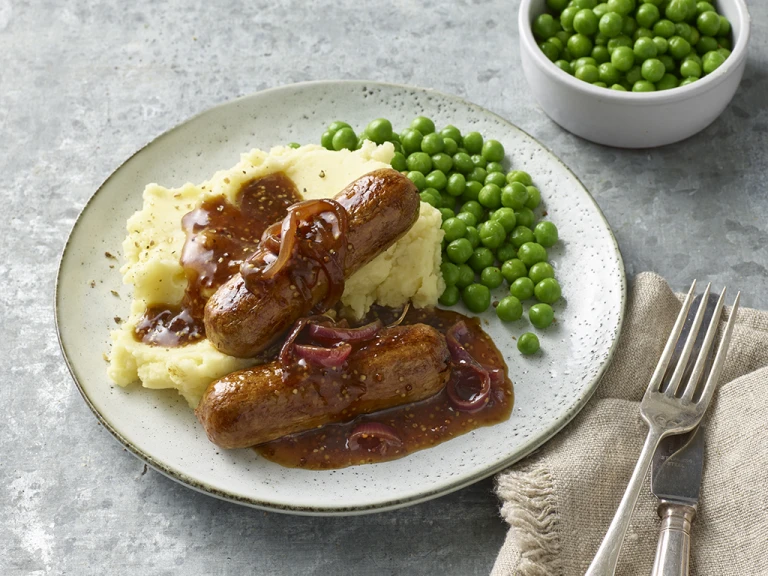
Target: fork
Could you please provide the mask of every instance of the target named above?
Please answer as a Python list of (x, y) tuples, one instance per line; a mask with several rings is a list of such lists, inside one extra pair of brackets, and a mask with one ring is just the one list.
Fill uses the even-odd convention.
[(649, 431), (640, 455), (625, 492), (604, 539), (584, 576), (614, 576), (620, 551), (642, 485), (657, 447), (661, 440), (668, 436), (688, 432), (699, 424), (712, 398), (724, 364), (740, 300), (740, 292), (736, 296), (730, 316), (706, 381), (699, 395), (695, 396), (705, 370), (709, 353), (714, 341), (722, 313), (726, 289), (722, 291), (718, 300), (695, 364), (685, 382), (683, 380), (691, 353), (704, 317), (711, 285), (707, 285), (683, 348), (668, 385), (662, 390), (663, 375), (674, 366), (669, 365), (693, 300), (696, 284), (694, 280), (681, 309), (657, 366), (653, 374), (640, 406), (642, 419), (649, 425)]

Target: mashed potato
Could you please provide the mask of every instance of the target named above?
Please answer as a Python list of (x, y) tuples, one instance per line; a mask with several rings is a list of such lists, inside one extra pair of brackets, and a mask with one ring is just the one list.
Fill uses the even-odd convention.
[[(180, 225), (182, 216), (210, 197), (222, 195), (233, 201), (243, 183), (281, 170), (291, 178), (305, 199), (332, 197), (352, 181), (375, 169), (387, 167), (394, 151), (390, 143), (379, 146), (367, 141), (360, 150), (333, 152), (318, 146), (305, 146), (298, 149), (279, 147), (267, 152), (255, 150), (243, 155), (240, 162), (231, 169), (218, 172), (208, 181), (198, 185), (188, 184), (176, 189), (168, 189), (153, 183), (145, 188), (143, 209), (135, 213), (127, 222), (128, 235), (122, 245), (126, 262), (121, 270), (125, 283), (134, 287), (129, 320), (111, 334), (113, 344), (108, 376), (122, 387), (139, 380), (146, 388), (176, 388), (193, 407), (197, 405), (207, 385), (221, 376), (253, 364), (252, 360), (235, 358), (218, 352), (206, 339), (182, 347), (172, 348), (146, 345), (133, 339), (134, 327), (148, 306), (155, 304), (179, 304), (188, 284), (178, 259), (186, 237)], [(410, 231), (395, 244), (347, 280), (342, 303), (360, 317), (375, 303), (398, 308), (410, 300), (418, 307), (435, 305), (444, 287), (440, 269), (442, 232), (440, 211), (422, 202), (419, 218)]]

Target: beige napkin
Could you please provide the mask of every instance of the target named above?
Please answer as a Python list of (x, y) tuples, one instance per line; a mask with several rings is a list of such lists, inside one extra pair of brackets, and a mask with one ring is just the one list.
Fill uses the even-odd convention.
[[(661, 277), (646, 272), (637, 277), (631, 290), (624, 325), (614, 360), (589, 404), (566, 428), (540, 450), (497, 477), (497, 492), (503, 503), (501, 513), (511, 527), (493, 569), (493, 575), (556, 576), (583, 575), (597, 550), (625, 489), (648, 430), (639, 416), (639, 403), (679, 311), (681, 302)], [(706, 454), (698, 513), (692, 528), (691, 575), (768, 575), (768, 312), (740, 309), (720, 385), (706, 416)], [(659, 531), (656, 504), (647, 477), (619, 558), (617, 575), (650, 575)]]

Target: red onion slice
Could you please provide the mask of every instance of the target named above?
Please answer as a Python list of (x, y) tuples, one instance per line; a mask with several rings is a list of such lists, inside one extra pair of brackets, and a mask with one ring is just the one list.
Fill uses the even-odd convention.
[[(464, 322), (460, 321), (453, 325), (446, 333), (446, 339), (451, 356), (453, 366), (450, 378), (446, 386), (446, 392), (451, 403), (457, 410), (469, 412), (478, 410), (486, 405), (489, 401), (491, 389), (491, 375), (487, 369), (475, 360), (463, 346), (460, 341), (470, 335), (469, 330)], [(474, 379), (478, 380), (478, 390), (468, 398), (464, 398), (459, 394), (458, 386)], [(494, 378), (499, 377), (494, 373)]]
[(310, 337), (323, 343), (330, 344), (341, 342), (358, 342), (372, 339), (382, 329), (383, 325), (379, 319), (373, 322), (358, 328), (344, 328), (336, 326), (322, 325), (313, 323), (309, 324), (308, 331)]
[(343, 343), (335, 347), (328, 348), (309, 345), (294, 344), (293, 349), (294, 355), (307, 361), (315, 365), (334, 368), (343, 365), (349, 356), (352, 350), (351, 344)]
[(388, 446), (397, 447), (402, 446), (402, 441), (396, 430), (392, 427), (379, 422), (365, 422), (355, 427), (350, 434), (347, 441), (347, 445), (350, 450), (357, 450), (361, 448), (360, 444), (360, 440), (365, 440), (371, 438), (375, 439), (379, 441), (378, 449), (381, 454), (385, 454), (387, 450)]

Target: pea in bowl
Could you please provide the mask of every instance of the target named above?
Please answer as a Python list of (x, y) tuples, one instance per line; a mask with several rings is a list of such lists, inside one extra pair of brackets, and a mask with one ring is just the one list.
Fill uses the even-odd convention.
[[(743, 75), (750, 32), (750, 16), (743, 0), (720, 0), (711, 3), (729, 24), (730, 50), (720, 51), (728, 56), (721, 60), (715, 55), (698, 66), (711, 72), (694, 81), (677, 78), (678, 87), (664, 86), (670, 75), (660, 76), (656, 84), (644, 80), (644, 75), (638, 78), (637, 90), (660, 88), (655, 91), (631, 91), (634, 84), (625, 82), (614, 89), (591, 83), (599, 80), (584, 74), (592, 69), (581, 70), (581, 79), (559, 67), (542, 51), (534, 35), (533, 26), (537, 18), (548, 11), (547, 0), (521, 0), (518, 20), (521, 58), (524, 72), (531, 90), (545, 113), (562, 127), (576, 135), (596, 143), (623, 148), (648, 148), (678, 142), (703, 130), (719, 116), (734, 96)], [(636, 46), (639, 37), (633, 39), (630, 52), (621, 49), (615, 57), (635, 55), (633, 74), (646, 73), (649, 78), (655, 79), (658, 58), (642, 67), (648, 61), (642, 58), (644, 50), (668, 53), (673, 46), (677, 57), (686, 48), (685, 44), (670, 37), (653, 47), (654, 36)], [(682, 61), (682, 57), (674, 59), (692, 69), (691, 75), (696, 73), (695, 65)], [(611, 0), (606, 3), (612, 7), (622, 4), (624, 0)], [(590, 16), (583, 22), (589, 30), (594, 22)], [(594, 4), (586, 0), (576, 0), (576, 6)], [(637, 1), (637, 7), (658, 3)], [(600, 13), (606, 5), (593, 6)], [(614, 45), (610, 51), (611, 58), (618, 47)], [(635, 6), (634, 0), (626, 0), (628, 6)], [(586, 48), (577, 46), (577, 54)], [(663, 12), (656, 20), (665, 19)], [(704, 17), (703, 28), (709, 24)], [(653, 8), (644, 10), (653, 14)], [(599, 27), (595, 33), (602, 34)]]

